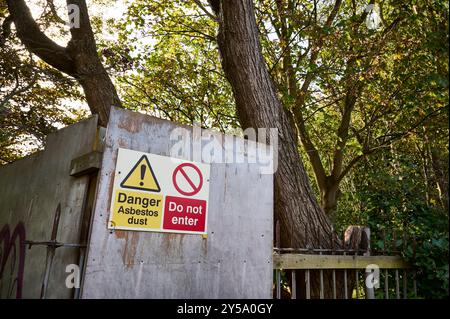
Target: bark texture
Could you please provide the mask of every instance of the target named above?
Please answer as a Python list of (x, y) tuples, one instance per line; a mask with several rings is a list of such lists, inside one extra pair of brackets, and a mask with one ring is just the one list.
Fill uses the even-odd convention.
[(285, 246), (304, 247), (308, 245), (319, 248), (333, 245), (337, 248), (340, 243), (327, 216), (318, 204), (311, 189), (308, 178), (298, 152), (298, 142), (295, 129), (289, 114), (283, 107), (277, 96), (276, 90), (268, 72), (261, 50), (252, 0), (228, 0), (226, 1), (211, 1), (211, 5), (217, 15), (219, 24), (218, 43), (224, 71), (232, 87), (236, 103), (238, 115), (243, 128), (251, 127), (256, 128), (277, 128), (279, 133), (278, 168), (274, 176), (276, 205), (275, 210), (275, 218), (280, 220), (281, 232), (281, 245)]

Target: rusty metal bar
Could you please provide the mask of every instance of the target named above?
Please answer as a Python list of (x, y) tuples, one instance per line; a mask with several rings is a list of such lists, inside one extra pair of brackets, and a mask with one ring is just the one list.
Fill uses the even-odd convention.
[(389, 299), (389, 290), (388, 281), (389, 283), (388, 276), (388, 271), (389, 270), (385, 269), (385, 282), (384, 286), (385, 290), (385, 299)]
[[(416, 277), (417, 273), (415, 270), (413, 273), (413, 287), (414, 297), (416, 298), (418, 297), (417, 292), (417, 284)], [(413, 260), (417, 259), (416, 258), (416, 238), (414, 234), (413, 236)]]
[(40, 245), (57, 248), (61, 247), (74, 248), (83, 248), (87, 247), (87, 245), (72, 243), (62, 243), (54, 241), (35, 241), (27, 240), (23, 242), (25, 243), (24, 244), (29, 246), (29, 248), (36, 245)]
[[(74, 295), (74, 299), (80, 299), (81, 289), (81, 280), (84, 269), (85, 258), (85, 254), (84, 249), (80, 249), (79, 267), (80, 271), (80, 276), (81, 276), (79, 284), (80, 284), (80, 287), (76, 288), (75, 289)], [(81, 251), (82, 250), (84, 251)]]
[(359, 271), (357, 270), (355, 270), (356, 288), (356, 299), (359, 299), (359, 294), (360, 296), (359, 291)]
[(323, 275), (323, 271), (321, 268), (320, 273), (320, 299), (324, 299), (324, 284)]
[[(403, 271), (403, 282), (402, 286), (403, 290), (403, 299), (408, 299), (407, 292), (407, 284), (408, 286), (407, 279), (407, 271), (405, 268)], [(407, 232), (405, 230), (405, 226), (403, 229), (403, 251), (406, 251), (408, 238), (407, 236)]]
[(334, 299), (338, 298), (336, 296), (336, 273), (335, 269), (332, 270), (332, 274), (333, 290), (333, 299)]
[(344, 298), (347, 299), (348, 299), (348, 294), (347, 279), (347, 271), (348, 270), (344, 269)]
[(297, 294), (296, 289), (297, 288), (296, 281), (296, 270), (292, 270), (291, 277), (292, 284), (291, 291), (291, 299), (295, 299), (297, 298)]
[(397, 268), (395, 271), (395, 275), (396, 291), (396, 298), (399, 299), (400, 299), (400, 295), (399, 280), (399, 273)]
[[(336, 270), (334, 269), (332, 269), (332, 297), (333, 299), (337, 299), (336, 288)], [(335, 253), (335, 242), (333, 236), (330, 236), (331, 240), (331, 245), (332, 249), (331, 254), (334, 255)], [(332, 225), (332, 233), (334, 233), (334, 228)]]
[[(344, 298), (347, 299), (348, 299), (348, 295), (347, 278), (347, 271), (348, 270), (344, 269)], [(343, 254), (346, 255), (345, 251)]]
[(413, 280), (413, 287), (414, 297), (417, 298), (417, 283), (416, 278), (416, 274), (414, 271)]
[[(44, 276), (41, 288), (40, 298), (43, 299), (46, 297), (47, 288), (52, 266), (56, 248), (56, 246), (51, 245), (47, 245), (47, 252), (45, 266)], [(52, 228), (51, 239), (52, 242), (56, 243), (57, 236), (59, 224), (61, 213), (61, 204), (59, 203), (55, 212), (55, 214)]]
[(308, 268), (305, 272), (305, 277), (306, 299), (310, 299), (310, 272)]
[[(356, 268), (355, 272), (355, 276), (356, 290), (356, 299), (359, 299), (359, 288), (358, 271)], [(355, 258), (357, 258), (357, 253), (355, 253)]]
[[(276, 297), (277, 299), (281, 299), (281, 271), (280, 269), (276, 269)], [(275, 243), (276, 247), (280, 247), (280, 241), (281, 243), (280, 236), (280, 221), (278, 220), (276, 221), (275, 230)]]
[[(98, 178), (97, 172), (89, 175), (89, 181), (88, 186), (85, 193), (82, 211), (82, 215), (80, 217), (80, 233), (79, 237), (80, 243), (86, 244), (88, 241), (90, 231), (92, 215), (96, 192), (97, 186), (97, 176)], [(87, 249), (81, 246), (79, 253), (78, 263), (80, 271), (80, 278), (79, 287), (75, 287), (74, 294), (74, 299), (79, 299), (83, 285), (84, 273), (86, 259)], [(100, 130), (97, 130), (97, 136), (99, 136)]]
[(281, 299), (281, 270), (277, 269), (276, 272), (276, 297), (277, 299)]
[(403, 299), (408, 299), (407, 292), (407, 270), (404, 270), (403, 273)]
[[(323, 273), (323, 269), (320, 269), (319, 273), (320, 279), (320, 290), (319, 297), (320, 299), (324, 299), (324, 288)], [(320, 255), (322, 255), (322, 252), (319, 252)]]

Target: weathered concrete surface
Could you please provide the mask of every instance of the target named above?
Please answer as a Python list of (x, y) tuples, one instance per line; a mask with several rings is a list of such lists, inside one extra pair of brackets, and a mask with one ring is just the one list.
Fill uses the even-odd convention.
[[(10, 228), (10, 234), (3, 233), (0, 237), (0, 266), (3, 262), (5, 267), (0, 277), (0, 298), (16, 297), (17, 285), (13, 282), (17, 278), (23, 277), (22, 298), (39, 298), (43, 280), (47, 248), (43, 246), (34, 246), (30, 249), (26, 246), (23, 274), (19, 271), (21, 257), (19, 239), (14, 240), (14, 244), (8, 242), (17, 225), (23, 225), (25, 229), (26, 240), (41, 241), (47, 241), (51, 239), (52, 226), (56, 208), (60, 202), (62, 208), (57, 240), (66, 243), (77, 243), (79, 239), (79, 229), (81, 213), (85, 195), (88, 177), (84, 176), (76, 178), (69, 175), (71, 160), (93, 150), (96, 144), (97, 120), (96, 116), (65, 128), (49, 135), (46, 142), (45, 150), (10, 164), (0, 167), (0, 231)], [(74, 248), (57, 248), (49, 281), (47, 298), (72, 298), (73, 290), (66, 288), (65, 283), (66, 276), (65, 269), (67, 264), (78, 263), (78, 251)], [(9, 255), (4, 253), (11, 247)]]
[[(118, 147), (168, 156), (172, 145), (169, 137), (176, 124), (141, 114), (113, 108), (107, 129), (102, 168), (100, 172), (86, 267), (82, 290), (82, 298), (271, 298), (272, 276), (273, 175), (261, 175), (257, 164), (211, 164), (210, 193), (208, 208), (208, 238), (196, 235), (123, 231), (108, 231), (107, 224)], [(186, 148), (180, 154), (180, 158), (194, 160)], [(256, 146), (253, 142), (244, 149), (249, 150)]]

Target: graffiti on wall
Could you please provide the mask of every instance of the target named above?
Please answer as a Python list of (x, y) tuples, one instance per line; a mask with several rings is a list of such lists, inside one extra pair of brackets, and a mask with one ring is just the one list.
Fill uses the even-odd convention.
[(13, 296), (15, 289), (15, 298), (22, 298), (22, 290), (25, 260), (25, 237), (26, 235), (24, 223), (19, 222), (11, 233), (11, 230), (8, 224), (4, 225), (0, 232), (0, 292), (7, 287), (6, 290), (7, 294), (5, 298), (9, 298)]

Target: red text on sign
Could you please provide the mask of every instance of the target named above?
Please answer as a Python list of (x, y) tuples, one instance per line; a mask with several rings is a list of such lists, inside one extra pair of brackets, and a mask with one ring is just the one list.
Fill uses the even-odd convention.
[(166, 196), (165, 203), (163, 226), (163, 229), (173, 230), (192, 231), (200, 232), (205, 230), (206, 201), (194, 199), (171, 196)]

